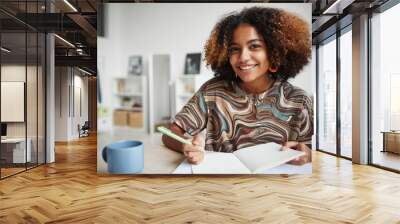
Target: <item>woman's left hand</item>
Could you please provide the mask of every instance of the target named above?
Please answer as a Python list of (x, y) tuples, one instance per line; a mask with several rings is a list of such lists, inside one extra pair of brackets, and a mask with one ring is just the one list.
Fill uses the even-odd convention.
[(284, 143), (283, 148), (283, 150), (286, 146), (286, 148), (290, 148), (295, 150), (302, 151), (306, 154), (288, 162), (288, 164), (297, 165), (302, 165), (308, 163), (310, 163), (312, 160), (312, 153), (311, 149), (307, 146), (305, 144), (293, 141), (291, 141)]

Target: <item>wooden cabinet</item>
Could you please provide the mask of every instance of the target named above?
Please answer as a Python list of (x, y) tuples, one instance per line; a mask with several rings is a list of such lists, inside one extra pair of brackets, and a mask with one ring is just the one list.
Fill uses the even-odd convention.
[(113, 121), (114, 125), (121, 126), (126, 126), (128, 123), (128, 111), (124, 110), (114, 110), (113, 115)]
[(114, 110), (113, 116), (114, 124), (114, 125), (121, 126), (128, 126), (134, 128), (142, 128), (143, 126), (143, 115), (142, 111), (138, 111), (120, 110)]
[(390, 152), (400, 154), (400, 132), (382, 132), (383, 134), (383, 152)]
[(139, 128), (143, 127), (143, 113), (140, 111), (129, 111), (128, 114), (128, 126), (134, 128)]

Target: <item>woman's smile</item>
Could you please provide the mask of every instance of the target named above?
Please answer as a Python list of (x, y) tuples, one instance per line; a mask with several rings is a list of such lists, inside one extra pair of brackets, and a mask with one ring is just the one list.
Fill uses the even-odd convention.
[(256, 68), (257, 64), (246, 64), (242, 65), (239, 65), (238, 68), (243, 72), (248, 72), (252, 71)]

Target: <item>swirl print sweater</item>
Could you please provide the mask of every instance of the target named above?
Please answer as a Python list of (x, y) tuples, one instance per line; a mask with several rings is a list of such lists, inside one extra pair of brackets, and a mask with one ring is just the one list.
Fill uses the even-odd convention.
[(271, 142), (282, 144), (288, 141), (297, 141), (306, 144), (310, 147), (313, 133), (313, 104), (311, 98), (307, 95), (305, 91), (285, 81), (276, 80), (272, 86), (264, 92), (257, 94), (249, 94), (242, 90), (236, 82), (232, 82), (216, 77), (206, 82), (194, 95), (174, 118), (174, 122), (186, 132), (192, 136), (206, 129), (205, 149), (210, 151), (227, 152), (232, 152), (241, 148)]

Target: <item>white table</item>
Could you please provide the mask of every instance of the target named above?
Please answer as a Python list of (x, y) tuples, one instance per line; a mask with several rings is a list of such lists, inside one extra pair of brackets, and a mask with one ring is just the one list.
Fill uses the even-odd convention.
[[(142, 174), (191, 174), (191, 167), (182, 163), (185, 159), (183, 155), (167, 148), (161, 143), (161, 134), (157, 133), (150, 135), (143, 134), (142, 132), (136, 132), (129, 128), (117, 128), (112, 132), (98, 132), (97, 141), (97, 169), (98, 173), (107, 173), (107, 165), (102, 158), (102, 151), (105, 146), (113, 142), (121, 140), (138, 140), (143, 142), (144, 146), (144, 169)], [(309, 163), (302, 166), (297, 166), (286, 164), (264, 171), (263, 174), (312, 174), (312, 163)]]
[(7, 147), (11, 145), (13, 147), (12, 150), (12, 155), (13, 157), (12, 162), (15, 163), (20, 163), (31, 162), (31, 145), (32, 143), (30, 138), (27, 138), (26, 141), (28, 143), (25, 152), (25, 138), (4, 138), (6, 139), (1, 139), (1, 141), (2, 147), (6, 146)]
[(135, 131), (129, 128), (117, 128), (112, 132), (98, 132), (97, 139), (97, 169), (98, 173), (107, 173), (107, 165), (102, 158), (102, 151), (105, 146), (113, 142), (123, 140), (135, 140), (142, 141), (144, 145), (144, 167), (143, 174), (171, 174), (180, 163), (184, 160), (184, 156), (179, 153), (169, 149), (164, 146), (161, 141), (161, 134), (157, 133), (152, 135), (148, 135), (143, 133), (139, 131)]

